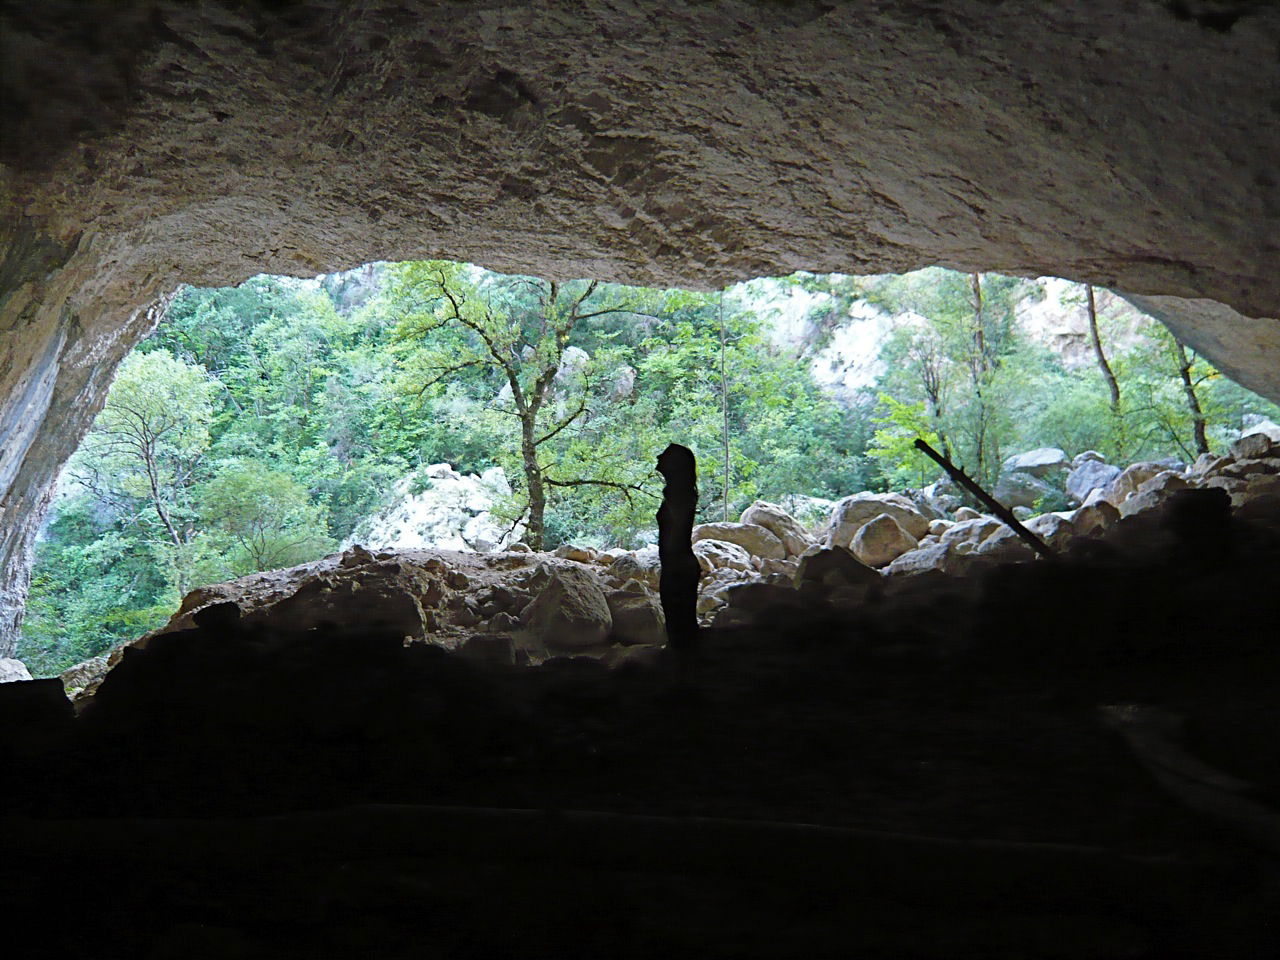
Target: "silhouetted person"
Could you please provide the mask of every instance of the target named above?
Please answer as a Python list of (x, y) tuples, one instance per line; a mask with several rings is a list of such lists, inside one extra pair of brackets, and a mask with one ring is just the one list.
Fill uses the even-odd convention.
[(663, 500), (658, 512), (661, 604), (664, 612), (669, 646), (676, 648), (688, 648), (694, 640), (698, 629), (696, 608), (700, 567), (692, 548), (691, 539), (697, 499), (696, 463), (693, 451), (681, 445), (671, 444), (658, 456), (657, 469), (665, 479)]

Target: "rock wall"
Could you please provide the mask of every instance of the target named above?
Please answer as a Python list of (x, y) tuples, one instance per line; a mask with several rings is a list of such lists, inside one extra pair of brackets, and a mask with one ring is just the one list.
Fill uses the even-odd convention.
[[(0, 15), (3, 185), (0, 189), (0, 431), (6, 437), (0, 527), (0, 655), (7, 647), (26, 576), (24, 557), (56, 473), (97, 407), (117, 361), (146, 328), (145, 305), (181, 281), (225, 285), (259, 272), (315, 274), (374, 260), (444, 255), (506, 270), (701, 287), (790, 270), (897, 272), (931, 263), (1025, 275), (1057, 274), (1135, 293), (1224, 302), (1244, 316), (1272, 316), (1280, 299), (1280, 184), (1273, 161), (1280, 152), (1280, 10), (1270, 3), (1067, 2), (995, 5), (985, 0), (900, 0), (879, 5), (735, 2), (687, 6), (640, 0), (600, 6), (550, 0), (515, 7), (404, 0), (83, 4), (54, 0), (6, 7)], [(1248, 320), (1200, 312), (1185, 322), (1211, 358), (1252, 388), (1280, 397), (1266, 355), (1246, 353), (1230, 334)], [(1260, 324), (1264, 345), (1280, 341), (1274, 324)]]

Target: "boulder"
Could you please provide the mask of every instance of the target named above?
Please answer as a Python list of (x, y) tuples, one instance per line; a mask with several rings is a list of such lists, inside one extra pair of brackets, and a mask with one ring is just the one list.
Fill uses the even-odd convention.
[(829, 588), (845, 585), (875, 585), (881, 582), (880, 574), (860, 561), (851, 551), (842, 547), (815, 547), (801, 558), (796, 575), (796, 585), (820, 584)]
[(569, 543), (565, 543), (557, 547), (553, 554), (555, 557), (572, 561), (586, 563), (594, 559), (593, 552), (588, 548)]
[(10, 658), (0, 658), (0, 683), (7, 683), (21, 681), (29, 681), (34, 680), (26, 666), (21, 660)]
[(764, 526), (751, 523), (713, 522), (698, 525), (693, 528), (692, 539), (694, 543), (704, 540), (715, 540), (736, 544), (742, 547), (752, 556), (770, 559), (785, 559), (788, 553), (781, 539)]
[(1205, 453), (1200, 455), (1187, 471), (1187, 475), (1193, 477), (1207, 477), (1215, 475), (1232, 462), (1231, 458), (1215, 456), (1211, 453)]
[(1004, 528), (1004, 524), (995, 518), (979, 514), (976, 518), (956, 523), (942, 534), (940, 542), (950, 547), (955, 547), (965, 543), (975, 547), (988, 537)]
[(1156, 462), (1138, 462), (1127, 467), (1103, 487), (1102, 497), (1118, 507), (1144, 483), (1165, 470)]
[(612, 564), (608, 567), (607, 574), (611, 579), (621, 583), (634, 579), (656, 588), (660, 578), (660, 564), (656, 547), (647, 547), (637, 551), (623, 553), (615, 557)]
[(658, 598), (647, 591), (618, 590), (607, 594), (607, 603), (612, 620), (612, 639), (614, 643), (626, 645), (647, 644), (662, 644), (666, 640), (665, 617)]
[(751, 556), (744, 547), (736, 543), (711, 539), (703, 539), (693, 543), (693, 551), (704, 573), (708, 573), (723, 568), (750, 572), (754, 570)]
[(970, 507), (964, 506), (955, 510), (953, 514), (954, 521), (961, 522), (979, 519), (984, 515), (982, 513)]
[(1076, 533), (1070, 512), (1052, 512), (1030, 519), (1025, 525), (1030, 531), (1038, 536), (1051, 550), (1062, 551)]
[(940, 537), (948, 529), (953, 525), (953, 521), (942, 519), (930, 521), (927, 533), (930, 536)]
[(1024, 521), (1029, 519), (1035, 515), (1034, 511), (1029, 507), (1019, 505), (1011, 508), (1010, 512), (1014, 517), (1020, 521)]
[(1237, 460), (1256, 459), (1269, 456), (1273, 447), (1280, 444), (1264, 431), (1254, 428), (1255, 432), (1246, 433), (1230, 445), (1229, 452), (1231, 457)]
[(1084, 461), (1072, 469), (1066, 480), (1066, 492), (1076, 502), (1083, 503), (1094, 489), (1104, 487), (1123, 472), (1119, 467), (1105, 463), (1098, 458)]
[(971, 549), (970, 555), (998, 562), (1017, 562), (1034, 559), (1036, 555), (1034, 550), (1010, 528), (1004, 527)]
[(1043, 502), (1051, 501), (1060, 495), (1052, 485), (1028, 472), (1021, 470), (1002, 474), (992, 492), (996, 500), (1008, 507), (1023, 506), (1033, 508)]
[(1092, 450), (1087, 450), (1076, 455), (1072, 460), (1070, 465), (1072, 469), (1076, 469), (1086, 462), (1094, 461), (1099, 462), (1105, 462), (1105, 457), (1099, 452)]
[(950, 572), (954, 569), (954, 562), (950, 543), (939, 542), (928, 546), (921, 547), (903, 554), (883, 569), (883, 573), (889, 577), (914, 575), (935, 570)]
[(918, 539), (927, 534), (929, 521), (908, 498), (896, 493), (868, 493), (864, 492), (843, 499), (836, 504), (827, 532), (826, 546), (848, 548), (857, 532), (863, 525), (884, 513), (894, 518), (904, 530)]
[(1098, 537), (1120, 519), (1120, 511), (1108, 501), (1099, 499), (1095, 502), (1081, 507), (1072, 515), (1072, 522), (1077, 536), (1090, 537)]
[(96, 685), (106, 674), (110, 668), (109, 661), (109, 654), (102, 654), (68, 668), (62, 672), (59, 676), (68, 697), (74, 699), (91, 687)]
[(546, 575), (545, 585), (522, 613), (522, 625), (550, 649), (578, 649), (598, 646), (606, 643), (612, 628), (612, 618), (607, 600), (599, 582), (588, 569), (577, 564), (565, 562), (540, 564), (539, 572)]
[(918, 539), (910, 534), (889, 514), (882, 514), (861, 527), (855, 535), (851, 545), (852, 552), (861, 561), (871, 567), (881, 567), (887, 565), (899, 556), (917, 547)]
[(1124, 500), (1118, 506), (1121, 517), (1126, 518), (1159, 506), (1176, 490), (1186, 489), (1188, 484), (1181, 474), (1172, 470), (1159, 473), (1143, 482), (1135, 493)]
[(1007, 458), (1002, 465), (1002, 471), (1027, 473), (1037, 477), (1044, 477), (1056, 471), (1064, 469), (1070, 465), (1070, 461), (1062, 449), (1045, 447), (1033, 450)]
[(799, 521), (783, 510), (781, 506), (764, 501), (755, 501), (740, 515), (740, 523), (760, 526), (769, 531), (781, 541), (788, 557), (799, 556), (814, 543)]

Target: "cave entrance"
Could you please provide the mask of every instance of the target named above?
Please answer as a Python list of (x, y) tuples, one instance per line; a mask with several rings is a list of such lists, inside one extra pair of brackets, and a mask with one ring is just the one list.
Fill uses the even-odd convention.
[(357, 544), (373, 550), (546, 551), (569, 557), (650, 556), (659, 482), (651, 469), (657, 452), (672, 440), (690, 445), (700, 458), (700, 522), (761, 525), (759, 502), (775, 505), (774, 544), (723, 526), (705, 533), (702, 613), (708, 623), (724, 608), (730, 587), (764, 578), (791, 578), (803, 550), (830, 541), (836, 501), (856, 494), (900, 491), (919, 514), (858, 554), (880, 568), (939, 539), (942, 528), (973, 508), (910, 443), (922, 435), (1025, 517), (1070, 511), (1134, 460), (1177, 471), (1280, 413), (1274, 405), (1230, 382), (1146, 315), (1112, 293), (1054, 278), (1026, 279), (933, 269), (875, 277), (805, 274), (754, 280), (712, 294), (504, 275), (463, 264), (431, 261), (372, 265), (310, 279), (258, 276), (234, 288), (183, 288), (172, 298), (156, 331), (125, 360), (104, 409), (67, 469), (41, 539), (19, 656), (39, 675), (53, 675), (162, 625), (191, 589), (312, 561)]

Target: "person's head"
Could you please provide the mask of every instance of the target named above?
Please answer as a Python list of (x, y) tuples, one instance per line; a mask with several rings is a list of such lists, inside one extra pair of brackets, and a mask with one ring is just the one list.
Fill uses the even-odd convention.
[(683, 481), (696, 486), (696, 460), (692, 451), (688, 448), (678, 444), (672, 443), (659, 454), (657, 461), (657, 469), (664, 477), (669, 484)]

